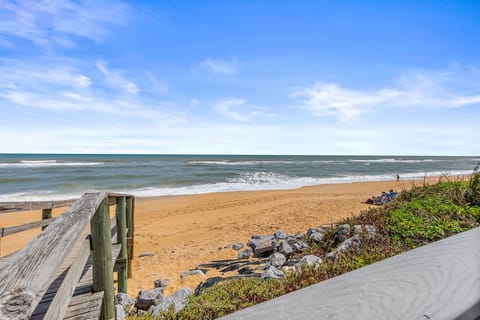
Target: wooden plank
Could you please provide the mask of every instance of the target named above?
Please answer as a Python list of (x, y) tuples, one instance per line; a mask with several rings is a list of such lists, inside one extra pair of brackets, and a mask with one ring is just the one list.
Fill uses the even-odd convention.
[(20, 251), (16, 254), (5, 258), (6, 263), (0, 271), (0, 319), (27, 319), (33, 311), (51, 282), (59, 266), (77, 240), (100, 203), (104, 196), (97, 193), (86, 194), (77, 201), (62, 215), (56, 218), (54, 222), (49, 225), (47, 229), (31, 241)]
[(79, 199), (67, 199), (69, 200), (51, 201), (41, 201), (19, 202), (0, 202), (0, 214), (4, 213), (13, 212), (26, 211), (35, 210), (39, 210), (47, 208), (53, 208), (64, 207), (69, 206), (76, 202)]
[[(126, 216), (126, 197), (117, 197), (116, 216), (117, 238), (117, 243), (121, 245), (121, 249), (118, 258), (120, 258), (120, 262), (122, 260), (126, 261), (127, 257), (127, 243), (126, 239), (127, 235)], [(118, 292), (125, 293), (127, 292), (127, 277), (128, 275), (127, 270), (127, 266), (125, 263), (122, 268), (120, 268), (117, 274), (118, 284)]]
[(79, 255), (75, 261), (71, 266), (55, 296), (45, 316), (45, 319), (60, 319), (63, 317), (68, 306), (73, 293), (74, 293), (75, 289), (90, 253), (90, 243), (89, 239), (85, 239), (80, 249)]
[(134, 251), (133, 252), (134, 244), (133, 246), (134, 240), (134, 197), (126, 197), (126, 218), (127, 238), (127, 276), (129, 279), (132, 278), (132, 262)]
[(101, 291), (100, 292), (90, 293), (72, 298), (71, 303), (63, 319), (98, 319), (100, 313), (102, 302), (105, 294)]
[(221, 318), (225, 320), (240, 319), (338, 319), (383, 319), (448, 320), (452, 319), (463, 320), (480, 319), (480, 228), (471, 230), (399, 255), (294, 292)]
[(55, 218), (50, 218), (48, 219), (44, 219), (44, 220), (27, 223), (22, 225), (3, 228), (1, 228), (1, 232), (0, 234), (2, 237), (21, 232), (28, 230), (37, 228), (42, 227), (42, 231), (44, 227), (49, 225), (49, 224), (55, 220)]
[(108, 199), (104, 199), (91, 220), (90, 224), (92, 244), (92, 252), (93, 288), (93, 292), (104, 291), (104, 297), (102, 306), (101, 319), (115, 319), (114, 300), (113, 275), (112, 254), (111, 232), (109, 214)]

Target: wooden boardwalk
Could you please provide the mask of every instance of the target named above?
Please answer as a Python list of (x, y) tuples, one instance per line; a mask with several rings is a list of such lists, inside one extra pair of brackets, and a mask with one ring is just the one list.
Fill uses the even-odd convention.
[[(1, 236), (36, 228), (42, 225), (50, 224), (43, 232), (31, 241), (21, 250), (5, 257), (0, 257), (0, 319), (115, 319), (113, 273), (117, 272), (117, 292), (126, 292), (128, 275), (131, 274), (131, 259), (133, 255), (133, 242), (134, 198), (128, 194), (85, 194), (80, 200), (59, 203), (49, 202), (21, 203), (0, 203), (0, 213), (13, 211), (43, 209), (42, 221), (1, 229)], [(65, 206), (66, 203), (72, 206), (63, 214), (56, 218), (51, 218), (51, 208)], [(114, 218), (110, 219), (109, 205), (116, 205)]]
[(322, 319), (341, 320), (345, 319), (434, 320), (480, 320), (480, 227), (410, 251), (291, 293), (237, 312), (222, 318), (226, 320), (240, 319), (244, 320), (253, 319)]

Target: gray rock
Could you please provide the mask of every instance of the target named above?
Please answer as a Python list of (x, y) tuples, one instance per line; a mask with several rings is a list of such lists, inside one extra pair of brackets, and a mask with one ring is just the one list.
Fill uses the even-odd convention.
[(285, 263), (287, 259), (286, 259), (285, 255), (282, 254), (277, 252), (278, 253), (273, 253), (270, 257), (267, 263), (268, 266), (273, 266), (277, 268), (281, 268)]
[(164, 299), (164, 288), (162, 287), (158, 288), (155, 288), (153, 291), (154, 305), (157, 305), (161, 303)]
[(263, 236), (261, 235), (252, 235), (251, 239), (254, 240), (275, 240), (275, 237), (272, 235)]
[(324, 237), (324, 233), (322, 233), (315, 231), (313, 231), (309, 233), (308, 238), (316, 242), (320, 242), (322, 241)]
[(284, 278), (284, 273), (280, 270), (273, 266), (268, 266), (266, 270), (260, 275), (261, 279), (277, 279)]
[(318, 227), (316, 228), (309, 228), (307, 231), (307, 237), (310, 237), (312, 233), (324, 233), (325, 231), (322, 227)]
[(129, 310), (131, 306), (135, 304), (135, 299), (131, 297), (124, 293), (118, 293), (115, 297), (115, 304), (117, 305), (121, 305), (125, 310)]
[(166, 288), (170, 282), (170, 280), (168, 279), (158, 279), (154, 281), (154, 288)]
[(277, 242), (275, 240), (263, 239), (252, 239), (248, 244), (252, 249), (255, 257), (262, 257), (267, 256), (274, 252), (275, 251)]
[(367, 238), (367, 239), (371, 239), (375, 238), (378, 234), (378, 230), (376, 226), (372, 225), (354, 225), (353, 227), (353, 231), (354, 235), (361, 235)]
[(204, 277), (205, 275), (205, 274), (202, 270), (197, 269), (186, 271), (180, 273), (180, 277), (183, 282), (183, 279), (189, 276), (200, 276)]
[(309, 248), (308, 244), (303, 241), (299, 240), (296, 240), (295, 242), (289, 243), (295, 252), (300, 252), (305, 250)]
[(135, 305), (138, 309), (143, 310), (147, 310), (151, 307), (149, 306), (155, 305), (155, 298), (153, 292), (146, 290), (141, 290), (138, 295)]
[(343, 240), (349, 237), (350, 237), (351, 232), (351, 228), (349, 224), (342, 224), (337, 227), (337, 233), (340, 238), (341, 239)]
[(283, 230), (279, 230), (275, 232), (274, 235), (275, 238), (280, 240), (284, 240), (288, 238), (288, 234), (284, 231)]
[(184, 288), (167, 297), (166, 297), (161, 304), (155, 306), (152, 310), (152, 315), (157, 316), (160, 312), (165, 311), (169, 309), (173, 304), (175, 313), (177, 313), (183, 309), (184, 309), (188, 302), (189, 298), (193, 293), (191, 289), (187, 288)]
[(335, 260), (336, 254), (337, 254), (335, 250), (333, 251), (332, 251), (326, 254), (325, 258), (329, 260), (333, 260), (331, 261)]
[(349, 238), (340, 243), (337, 247), (337, 252), (343, 252), (350, 248), (351, 247), (358, 247), (360, 244), (360, 240), (359, 235), (355, 235), (355, 236)]
[(238, 242), (233, 244), (232, 245), (232, 249), (237, 251), (243, 248), (244, 246), (244, 244)]
[(287, 241), (282, 241), (280, 244), (279, 249), (278, 247), (278, 252), (282, 254), (287, 257), (288, 257), (294, 252), (293, 248), (289, 245)]
[(253, 252), (251, 248), (248, 248), (242, 251), (238, 252), (238, 259), (249, 259)]
[(304, 236), (304, 234), (300, 233), (295, 233), (297, 234), (293, 235), (293, 239), (294, 238), (298, 240), (302, 239)]
[(295, 266), (297, 270), (301, 270), (302, 267), (307, 266), (317, 266), (321, 264), (323, 262), (321, 258), (314, 255), (309, 255), (302, 257), (299, 262), (295, 264)]
[(150, 252), (145, 252), (143, 253), (138, 256), (139, 258), (144, 257), (150, 257), (154, 256), (154, 254)]
[(115, 307), (116, 320), (125, 320), (126, 318), (126, 314), (124, 309), (122, 305), (116, 304)]

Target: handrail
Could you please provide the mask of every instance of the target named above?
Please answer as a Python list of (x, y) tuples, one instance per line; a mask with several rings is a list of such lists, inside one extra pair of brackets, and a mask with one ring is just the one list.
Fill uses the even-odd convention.
[[(92, 257), (93, 285), (94, 292), (103, 292), (103, 302), (101, 318), (109, 319), (114, 317), (113, 294), (113, 274), (115, 261), (112, 261), (112, 245), (109, 212), (109, 205), (118, 203), (116, 212), (117, 218), (123, 220), (117, 225), (118, 239), (123, 246), (121, 258), (125, 265), (119, 272), (119, 278), (123, 279), (119, 292), (126, 292), (126, 281), (133, 253), (133, 218), (133, 207), (127, 204), (133, 204), (133, 196), (120, 194), (87, 193), (71, 205), (66, 212), (56, 218), (49, 218), (50, 223), (46, 229), (16, 253), (2, 258), (2, 267), (0, 271), (0, 319), (26, 319), (30, 317), (59, 271), (74, 247), (78, 249), (65, 277), (47, 311), (47, 318), (62, 318), (68, 306), (68, 302), (74, 291), (90, 253)], [(0, 203), (0, 208), (7, 210), (14, 208), (22, 210), (40, 209), (64, 206), (66, 202), (36, 202), (29, 204), (24, 202), (20, 204)], [(28, 224), (11, 228), (29, 229)], [(29, 223), (39, 228), (39, 222)]]

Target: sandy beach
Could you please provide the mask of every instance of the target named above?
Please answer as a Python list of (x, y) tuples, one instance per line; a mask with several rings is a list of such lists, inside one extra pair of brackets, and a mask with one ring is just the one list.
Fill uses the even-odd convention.
[[(384, 181), (341, 184), (327, 184), (291, 190), (216, 193), (197, 195), (137, 199), (135, 215), (135, 259), (133, 265), (133, 278), (129, 280), (128, 287), (129, 295), (136, 295), (139, 289), (153, 289), (153, 281), (157, 279), (170, 279), (168, 293), (183, 287), (189, 287), (193, 289), (207, 277), (193, 276), (181, 281), (180, 273), (194, 268), (198, 265), (212, 260), (236, 258), (238, 252), (226, 247), (235, 242), (247, 243), (252, 234), (270, 234), (281, 228), (289, 233), (304, 232), (310, 227), (335, 222), (343, 218), (358, 214), (369, 207), (362, 202), (367, 198), (389, 189), (399, 190), (410, 186), (411, 182)], [(20, 248), (40, 230), (35, 230), (2, 238), (1, 254), (4, 255)], [(8, 226), (37, 220), (41, 213), (33, 211), (19, 214), (13, 213), (0, 215), (1, 226)], [(140, 254), (149, 252), (154, 256), (137, 258)], [(217, 275), (212, 271), (207, 274), (208, 278)], [(60, 214), (62, 210), (54, 210), (54, 215)]]

